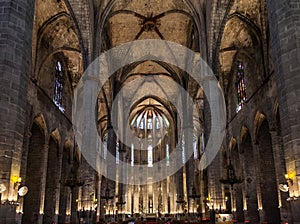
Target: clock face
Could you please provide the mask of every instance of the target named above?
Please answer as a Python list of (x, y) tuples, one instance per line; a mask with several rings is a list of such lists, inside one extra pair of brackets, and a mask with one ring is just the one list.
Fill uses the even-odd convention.
[(20, 188), (18, 192), (19, 196), (23, 197), (24, 196), (27, 194), (28, 190), (27, 186), (24, 186)]

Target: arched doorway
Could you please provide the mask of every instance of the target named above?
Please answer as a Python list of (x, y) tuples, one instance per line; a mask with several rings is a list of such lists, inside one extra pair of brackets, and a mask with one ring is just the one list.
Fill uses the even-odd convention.
[(244, 175), (245, 181), (244, 179), (245, 187), (245, 193), (244, 197), (245, 199), (244, 203), (245, 215), (245, 219), (250, 221), (252, 223), (259, 223), (258, 201), (257, 197), (256, 176), (255, 162), (253, 153), (252, 140), (250, 135), (249, 132), (247, 132), (242, 143), (241, 148), (241, 152), (243, 157), (244, 167)]
[(263, 172), (261, 173), (261, 177), (262, 189), (261, 187), (262, 195), (262, 203), (265, 217), (265, 221), (272, 223), (279, 223), (280, 219), (280, 212), (278, 206), (279, 206), (278, 199), (278, 193), (276, 181), (276, 175), (273, 155), (273, 151), (271, 141), (271, 136), (269, 130), (269, 125), (267, 121), (268, 120), (264, 120), (261, 125), (258, 131), (257, 139), (259, 144), (259, 148), (260, 158), (261, 167), (263, 167)]
[(41, 185), (39, 184), (41, 181), (43, 173), (43, 159), (45, 139), (41, 129), (36, 123), (34, 123), (31, 130), (31, 136), (29, 142), (26, 175), (25, 184), (29, 189), (28, 193), (24, 197), (24, 204), (23, 209), (22, 223), (26, 224), (29, 223), (36, 223), (38, 219), (40, 213), (41, 191)]

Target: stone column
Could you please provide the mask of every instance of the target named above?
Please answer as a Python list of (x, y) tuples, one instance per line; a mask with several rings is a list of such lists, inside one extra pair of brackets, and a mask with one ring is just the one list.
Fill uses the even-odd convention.
[[(287, 172), (292, 174), (294, 183), (289, 192), (291, 196), (299, 196), (300, 184), (300, 155), (299, 151), (300, 139), (300, 124), (299, 113), (300, 103), (299, 99), (300, 91), (300, 66), (299, 62), (300, 58), (300, 16), (299, 18), (300, 10), (299, 0), (275, 0), (277, 1), (268, 0), (269, 21), (271, 38), (271, 44), (273, 52), (273, 57), (275, 68), (275, 75), (278, 91), (278, 100), (282, 131), (282, 135)], [(299, 200), (291, 202), (293, 219), (294, 222), (300, 222), (300, 213), (295, 211), (300, 211), (300, 201)]]
[[(222, 153), (220, 150), (215, 159), (209, 167), (208, 170), (208, 191), (211, 198), (211, 204), (212, 202), (214, 206), (213, 207), (214, 210), (219, 210), (220, 208), (223, 204), (223, 199), (224, 199), (222, 190), (223, 186), (221, 184), (219, 180), (225, 177), (221, 177), (222, 172), (221, 171), (221, 163), (222, 165), (221, 158)], [(212, 208), (211, 206), (210, 209)]]
[(259, 221), (263, 221), (265, 220), (265, 216), (264, 211), (262, 200), (262, 176), (261, 171), (262, 173), (262, 168), (260, 162), (259, 145), (255, 142), (252, 143), (253, 151), (253, 155), (255, 167), (256, 184), (257, 202), (259, 214)]
[[(112, 126), (109, 126), (108, 129), (108, 134), (107, 147), (109, 154), (110, 152), (115, 159), (116, 157), (116, 139), (117, 141), (116, 135)], [(108, 188), (110, 193), (110, 196), (115, 196), (116, 194), (116, 184), (115, 180), (106, 179)], [(116, 178), (116, 163), (114, 162), (111, 164), (107, 164), (107, 171), (108, 177), (112, 177)], [(114, 210), (116, 200), (116, 198), (115, 198), (111, 200), (111, 204), (114, 212)], [(112, 211), (111, 210), (111, 215), (115, 214)]]
[(101, 181), (100, 196), (101, 194), (99, 201), (100, 199), (100, 208), (98, 208), (100, 211), (100, 218), (101, 220), (105, 220), (105, 216), (106, 210), (105, 206), (107, 206), (107, 200), (102, 197), (106, 197), (105, 196), (107, 185), (107, 179), (103, 176), (101, 177)]
[(71, 188), (71, 223), (78, 223), (78, 218), (77, 214), (78, 208), (78, 200), (77, 202), (79, 193), (79, 187), (73, 187), (75, 188)]
[[(48, 159), (49, 145), (47, 144), (45, 144), (43, 148), (44, 148), (44, 150), (43, 159), (42, 157), (43, 163), (42, 161), (43, 167), (41, 168), (42, 176), (41, 174), (42, 178), (40, 184), (40, 205), (39, 212), (36, 214), (39, 214), (39, 223), (42, 223), (43, 218), (44, 214), (45, 195), (46, 187), (47, 171)], [(48, 140), (47, 140), (48, 142), (50, 141)]]
[(177, 203), (176, 201), (180, 200), (184, 200), (183, 183), (183, 168), (181, 168), (175, 175), (175, 181), (176, 187), (175, 192), (176, 190), (175, 205), (175, 212), (180, 213), (182, 208), (182, 204)]
[[(280, 184), (286, 184), (286, 179), (285, 181), (284, 175), (286, 172), (285, 159), (284, 155), (284, 151), (281, 138), (276, 131), (270, 131), (272, 142), (272, 148), (273, 148), (276, 174), (276, 178), (277, 186)], [(289, 207), (289, 205), (287, 201), (288, 196), (288, 192), (283, 192), (278, 189), (278, 197), (280, 209), (280, 213), (282, 221), (285, 222), (292, 222)]]
[(185, 128), (185, 136), (184, 134), (185, 140), (185, 151), (186, 155), (185, 158), (187, 159), (187, 163), (185, 164), (186, 170), (186, 180), (187, 192), (185, 192), (187, 195), (188, 211), (189, 213), (191, 208), (192, 209), (193, 204), (193, 199), (190, 199), (188, 196), (192, 194), (192, 189), (195, 185), (194, 180), (195, 180), (194, 176), (195, 177), (194, 169), (195, 169), (194, 163), (195, 163), (193, 155), (189, 158), (188, 157), (187, 152), (193, 148), (193, 126), (191, 126)]
[[(34, 5), (34, 0), (0, 0), (0, 13), (1, 17), (0, 30), (1, 41), (0, 60), (0, 88), (1, 86), (0, 97), (1, 100), (0, 109), (1, 114), (0, 119), (0, 171), (1, 169), (0, 178), (11, 180), (12, 176), (20, 176), (20, 161), (22, 153), (23, 139), (28, 108), (27, 99), (27, 90), (29, 79), (31, 60), (32, 29), (33, 25)], [(15, 209), (6, 210), (2, 212), (2, 208), (0, 211), (0, 223), (15, 223)], [(9, 195), (7, 199), (16, 200), (17, 194), (15, 191), (13, 181), (8, 181), (6, 188)], [(4, 158), (4, 154), (10, 156)], [(5, 200), (3, 193), (3, 200)]]

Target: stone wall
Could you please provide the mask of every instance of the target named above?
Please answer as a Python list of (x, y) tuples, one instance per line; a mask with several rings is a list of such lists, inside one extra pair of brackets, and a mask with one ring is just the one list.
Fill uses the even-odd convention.
[[(300, 102), (298, 98), (299, 94), (300, 76), (300, 67), (299, 63), (300, 57), (300, 19), (299, 15), (300, 11), (300, 6), (299, 1), (290, 0), (288, 1), (268, 1), (268, 3), (272, 51), (274, 56), (275, 74), (278, 87), (278, 99), (282, 132), (282, 136), (286, 163), (287, 173), (292, 175), (293, 185), (290, 185), (290, 196), (299, 196), (299, 190), (300, 158), (299, 154), (300, 136), (300, 118), (299, 114)], [(300, 223), (300, 215), (294, 212), (300, 209), (300, 202), (299, 201), (291, 201), (294, 223)]]
[[(0, 41), (1, 45), (0, 60), (0, 71), (1, 69), (0, 82), (1, 90), (0, 94), (1, 102), (0, 109), (1, 113), (0, 120), (1, 125), (0, 128), (0, 178), (5, 184), (7, 189), (1, 197), (5, 200), (16, 200), (17, 194), (14, 188), (14, 183), (10, 180), (14, 176), (19, 177), (22, 147), (28, 108), (27, 93), (26, 95), (30, 71), (31, 55), (31, 51), (32, 25), (34, 9), (34, 1), (20, 0), (2, 0), (0, 3), (0, 13), (1, 21), (0, 26), (1, 32)], [(10, 209), (6, 210), (6, 205), (0, 209), (0, 223), (14, 223), (14, 216)]]

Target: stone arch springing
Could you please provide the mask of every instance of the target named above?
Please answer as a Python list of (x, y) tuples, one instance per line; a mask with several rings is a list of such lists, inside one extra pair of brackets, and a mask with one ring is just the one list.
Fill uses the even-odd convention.
[(44, 139), (47, 139), (49, 134), (48, 129), (47, 123), (43, 114), (38, 114), (33, 120), (33, 124), (39, 125), (38, 126), (42, 132), (44, 137), (46, 138)]
[(266, 119), (266, 116), (262, 113), (258, 111), (255, 116), (254, 121), (254, 128), (253, 132), (255, 136), (254, 141), (256, 143), (258, 143), (257, 137), (258, 135), (259, 128), (264, 120)]

